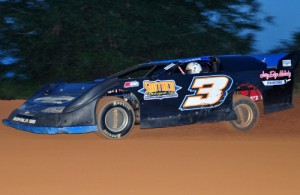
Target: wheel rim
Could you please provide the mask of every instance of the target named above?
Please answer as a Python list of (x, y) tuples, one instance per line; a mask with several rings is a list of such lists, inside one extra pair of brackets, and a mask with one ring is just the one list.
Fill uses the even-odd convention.
[(246, 104), (239, 104), (239, 105), (234, 108), (236, 109), (234, 109), (237, 116), (237, 119), (232, 122), (236, 125), (236, 126), (240, 128), (244, 128), (248, 127), (251, 123), (253, 119), (253, 112), (250, 106)]
[(113, 132), (119, 132), (123, 130), (127, 125), (129, 120), (128, 115), (124, 109), (117, 107), (115, 108), (113, 108), (108, 111), (105, 117), (105, 124), (108, 129), (109, 130)]

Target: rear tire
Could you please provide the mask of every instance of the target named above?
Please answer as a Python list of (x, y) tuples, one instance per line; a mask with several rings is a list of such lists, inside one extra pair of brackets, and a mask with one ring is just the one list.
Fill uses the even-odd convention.
[(99, 131), (96, 133), (99, 133), (110, 139), (119, 139), (124, 137), (130, 133), (133, 127), (135, 120), (134, 112), (132, 106), (124, 100), (120, 98), (116, 97), (105, 97), (100, 100), (96, 109), (97, 123)]
[(255, 102), (250, 98), (246, 96), (237, 95), (233, 97), (233, 108), (236, 114), (237, 118), (238, 119), (230, 121), (231, 126), (235, 129), (239, 131), (247, 131), (255, 127), (259, 120), (259, 109)]

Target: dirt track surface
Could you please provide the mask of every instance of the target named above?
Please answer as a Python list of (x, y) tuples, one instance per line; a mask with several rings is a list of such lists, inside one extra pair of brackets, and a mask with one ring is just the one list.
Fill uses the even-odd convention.
[[(145, 130), (140, 131), (139, 126), (135, 126), (134, 132), (123, 140), (113, 141), (102, 138), (93, 133), (78, 135), (37, 135), (17, 130), (0, 124), (0, 195), (7, 195), (49, 195), (78, 195), (115, 194), (119, 195), (132, 194), (145, 195), (164, 194), (243, 195), (278, 195), (295, 195), (300, 194), (300, 97), (298, 96), (294, 102), (296, 108), (263, 116), (259, 125), (255, 130), (245, 133), (236, 132), (227, 128), (225, 123), (201, 124), (169, 128)], [(6, 118), (13, 109), (20, 106), (24, 101), (0, 101), (0, 119)]]

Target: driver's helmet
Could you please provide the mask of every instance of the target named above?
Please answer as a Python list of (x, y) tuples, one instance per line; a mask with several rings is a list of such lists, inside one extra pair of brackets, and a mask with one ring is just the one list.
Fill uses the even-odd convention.
[(186, 67), (186, 73), (189, 74), (197, 74), (201, 72), (202, 70), (202, 68), (200, 64), (196, 62), (190, 62)]

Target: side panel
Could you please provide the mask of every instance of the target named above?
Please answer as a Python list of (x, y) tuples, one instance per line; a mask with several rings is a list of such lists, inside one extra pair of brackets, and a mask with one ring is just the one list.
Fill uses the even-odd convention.
[(232, 109), (232, 97), (234, 90), (234, 80), (231, 76), (224, 74), (210, 74), (191, 75), (183, 75), (179, 74), (171, 75), (165, 75), (159, 78), (148, 80), (143, 80), (141, 88), (139, 90), (138, 89), (141, 113), (141, 128), (149, 128), (182, 125), (200, 122), (210, 122), (235, 119), (235, 115)]
[(281, 58), (277, 63), (277, 67), (273, 67), (272, 69), (268, 69), (262, 72), (260, 75), (262, 82), (263, 89), (262, 92), (264, 104), (265, 113), (273, 112), (293, 107), (292, 101), (293, 95), (293, 90), (295, 78), (295, 71), (299, 63), (300, 52), (293, 52)]
[(283, 109), (287, 109), (292, 107), (293, 86), (294, 84), (294, 74), (292, 70), (282, 69), (270, 69), (266, 71), (263, 71), (260, 75), (262, 82), (263, 87), (262, 88), (262, 92), (264, 105), (265, 113), (268, 113), (278, 111)]

